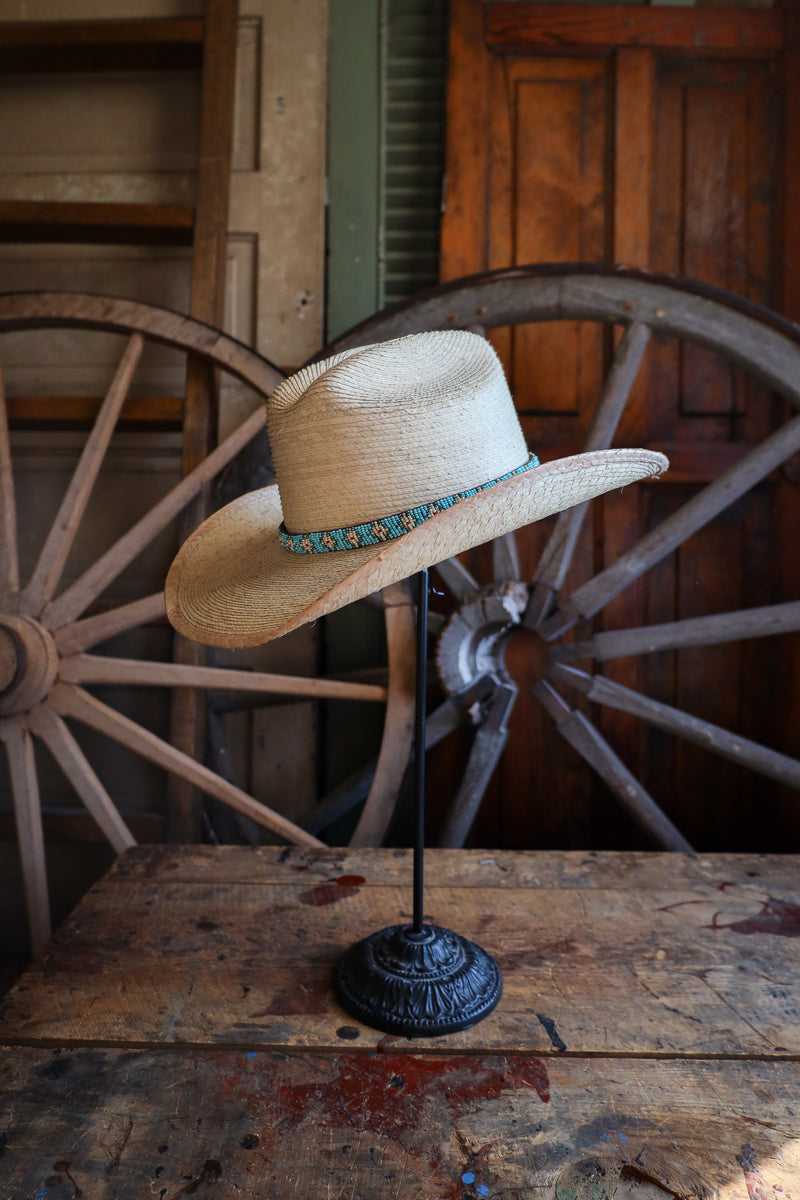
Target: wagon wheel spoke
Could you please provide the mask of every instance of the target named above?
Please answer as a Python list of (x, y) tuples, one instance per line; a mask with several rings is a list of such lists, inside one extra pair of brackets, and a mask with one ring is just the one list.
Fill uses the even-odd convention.
[(482, 722), (475, 735), (462, 780), (444, 823), (438, 843), (441, 847), (458, 848), (463, 846), (474, 820), (489, 781), (501, 756), (508, 737), (507, 720), (513, 707), (518, 688), (514, 685), (497, 685), (489, 702)]
[(492, 574), (495, 582), (504, 582), (520, 579), (521, 574), (515, 536), (512, 532), (493, 539), (492, 546)]
[(299, 845), (318, 847), (322, 844), (296, 825), (238, 788), (230, 784), (193, 759), (75, 685), (59, 682), (51, 689), (49, 701), (60, 716), (73, 718), (93, 728), (130, 749), (135, 753), (163, 768), (287, 840)]
[(0, 598), (15, 596), (19, 589), (19, 571), (16, 524), (16, 510), (7, 407), (2, 372), (0, 372)]
[(565, 662), (590, 657), (602, 662), (621, 657), (699, 646), (709, 646), (736, 640), (772, 636), (783, 633), (800, 631), (800, 600), (784, 603), (647, 626), (595, 633), (591, 639), (570, 645), (554, 646), (551, 650), (551, 662)]
[(386, 702), (388, 689), (384, 686), (355, 682), (217, 667), (78, 654), (63, 658), (58, 677), (66, 682), (81, 684), (108, 684), (124, 686), (156, 686), (228, 689), (310, 699), (343, 699)]
[(469, 595), (478, 591), (479, 585), (461, 561), (456, 558), (450, 558), (436, 565), (434, 569), (450, 592), (457, 600), (462, 601)]
[(627, 586), (740, 497), (800, 448), (800, 416), (796, 416), (763, 441), (726, 472), (709, 484), (648, 534), (644, 536), (634, 548), (622, 556), (612, 565), (573, 592), (564, 608), (539, 626), (539, 633), (549, 641), (573, 626), (582, 617), (590, 617)]
[(208, 482), (264, 427), (263, 413), (257, 410), (176, 486), (66, 590), (43, 609), (41, 616), (47, 628), (53, 630), (75, 620), (102, 592), (107, 586), (193, 499)]
[(135, 333), (130, 337), (68, 487), (34, 569), (20, 599), (20, 612), (35, 616), (52, 597), (64, 567), (103, 461), (120, 412), (127, 397), (133, 376), (142, 354), (144, 340), (141, 334)]
[(111, 845), (118, 854), (137, 844), (108, 793), (97, 776), (71, 732), (58, 714), (48, 704), (40, 704), (29, 713), (28, 721), (30, 730), (42, 740)]
[(14, 803), (15, 817), (32, 952), (38, 954), (50, 938), (51, 926), (39, 789), (32, 738), (23, 717), (0, 719), (0, 738), (5, 744)]
[[(313, 696), (304, 695), (303, 682), (313, 678), (308, 676), (280, 676), (269, 673), (263, 673), (268, 680), (290, 679), (290, 691), (282, 692), (278, 683), (275, 690), (261, 691), (242, 691), (232, 680), (230, 688), (215, 689), (211, 686), (206, 695), (208, 709), (218, 715), (305, 703), (309, 699), (347, 699), (386, 700), (388, 693), (388, 670), (384, 668), (366, 668), (362, 671), (357, 670), (312, 677), (325, 685), (345, 685), (354, 684), (359, 686), (359, 694), (338, 690), (336, 695), (318, 696), (315, 688)], [(363, 691), (364, 684), (370, 691)]]
[(429, 714), (426, 725), (425, 748), (427, 752), (464, 723), (465, 715), (477, 705), (486, 704), (497, 686), (491, 676), (483, 675), (476, 678), (459, 693), (449, 696)]
[[(303, 682), (313, 678), (308, 676), (281, 676), (264, 673), (268, 681), (286, 679), (290, 681), (288, 693), (281, 691), (279, 682), (275, 682), (275, 690), (261, 691), (244, 691), (239, 689), (239, 684), (232, 681), (230, 687), (217, 690), (212, 687), (206, 693), (207, 709), (219, 716), (229, 713), (257, 710), (304, 703), (311, 699), (347, 699), (386, 700), (388, 693), (388, 672), (384, 669), (365, 669), (363, 679), (360, 672), (344, 672), (331, 676), (313, 676), (324, 685), (359, 685), (359, 693), (342, 690), (328, 696), (319, 694), (316, 687), (312, 696), (304, 694)], [(365, 684), (369, 691), (362, 691)]]
[(106, 611), (67, 625), (54, 632), (54, 641), (60, 654), (67, 655), (86, 650), (119, 634), (161, 618), (166, 619), (166, 608), (163, 590), (137, 600), (116, 606)]
[(619, 758), (597, 728), (581, 713), (572, 709), (548, 680), (541, 680), (534, 686), (533, 693), (556, 723), (557, 730), (605, 782), (631, 817), (656, 845), (673, 852), (694, 853), (691, 845), (669, 819), (660, 807)]
[(603, 676), (593, 676), (562, 664), (553, 664), (550, 674), (554, 680), (574, 685), (591, 700), (642, 719), (653, 725), (779, 782), (800, 789), (800, 762), (725, 729), (623, 686)]
[[(610, 447), (651, 336), (650, 326), (640, 322), (634, 322), (625, 331), (619, 343), (604, 388), (603, 393), (589, 429), (584, 447), (585, 451), (606, 449)], [(530, 603), (523, 623), (531, 628), (538, 625), (549, 609), (553, 596), (561, 589), (570, 564), (589, 502), (575, 506), (559, 514), (552, 532), (543, 552), (533, 580), (534, 585)]]

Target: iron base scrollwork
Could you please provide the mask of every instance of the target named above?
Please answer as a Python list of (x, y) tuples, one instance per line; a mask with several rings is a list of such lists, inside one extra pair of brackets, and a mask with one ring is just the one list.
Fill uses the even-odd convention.
[(352, 1016), (381, 1031), (407, 1037), (438, 1036), (466, 1029), (484, 1018), (495, 1008), (501, 996), (502, 982), (498, 964), (482, 948), (443, 926), (426, 925), (418, 932), (410, 925), (396, 925), (377, 932), (350, 947), (338, 962), (335, 980), (337, 998), (344, 1009)]

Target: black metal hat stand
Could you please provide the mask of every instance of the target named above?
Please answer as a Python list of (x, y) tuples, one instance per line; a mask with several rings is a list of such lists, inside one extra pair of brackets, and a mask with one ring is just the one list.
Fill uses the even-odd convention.
[(423, 922), (425, 820), (425, 733), (427, 678), (428, 570), (417, 573), (417, 625), (414, 760), (415, 831), (413, 889), (413, 923), (386, 927), (351, 946), (338, 960), (334, 987), (340, 1004), (351, 1015), (379, 1031), (407, 1037), (434, 1036), (461, 1031), (479, 1022), (495, 1008), (501, 996), (502, 982), (498, 964), (483, 949), (452, 930)]

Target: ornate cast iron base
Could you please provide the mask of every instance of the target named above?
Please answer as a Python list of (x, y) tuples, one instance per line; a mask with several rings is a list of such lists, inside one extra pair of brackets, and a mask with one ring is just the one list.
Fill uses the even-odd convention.
[(502, 989), (501, 975), (495, 960), (478, 946), (452, 931), (439, 926), (423, 925), (421, 932), (415, 932), (412, 925), (397, 925), (379, 931), (350, 947), (339, 961), (335, 981), (337, 999), (348, 1013), (372, 1027), (391, 1034), (411, 1037), (443, 1035), (468, 1028), (488, 1015), (499, 1001)]

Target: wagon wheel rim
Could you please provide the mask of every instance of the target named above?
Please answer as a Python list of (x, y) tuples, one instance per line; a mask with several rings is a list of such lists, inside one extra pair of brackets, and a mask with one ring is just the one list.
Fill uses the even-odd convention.
[[(463, 777), (439, 838), (441, 846), (463, 845), (507, 738), (506, 721), (518, 689), (504, 668), (503, 651), (511, 634), (522, 626), (548, 646), (548, 665), (532, 690), (562, 736), (606, 783), (615, 797), (658, 847), (692, 853), (688, 840), (625, 765), (594, 723), (571, 705), (569, 697), (580, 694), (599, 704), (627, 713), (780, 782), (800, 788), (800, 761), (585, 670), (586, 662), (800, 631), (800, 600), (650, 626), (588, 634), (574, 646), (562, 643), (563, 634), (596, 615), (617, 595), (800, 449), (800, 416), (794, 416), (637, 542), (625, 555), (568, 593), (563, 587), (588, 504), (560, 513), (531, 581), (521, 581), (513, 534), (493, 542), (493, 580), (482, 587), (456, 558), (438, 569), (456, 604), (443, 630), (435, 629), (440, 678), (451, 701), (460, 688), (484, 691), (479, 705), (462, 706), (478, 727)], [(501, 270), (451, 281), (369, 319), (341, 336), (325, 353), (430, 329), (465, 328), (485, 334), (498, 327), (557, 320), (595, 321), (619, 327), (621, 335), (582, 449), (595, 450), (611, 446), (652, 334), (666, 335), (710, 349), (800, 408), (800, 329), (777, 314), (726, 291), (692, 281), (619, 268), (572, 264), (547, 264)], [(429, 746), (443, 736), (433, 716)]]
[(408, 756), (412, 730), (414, 629), (409, 599), (403, 583), (383, 591), (389, 662), (388, 683), (298, 676), (169, 662), (114, 658), (92, 652), (111, 637), (167, 615), (162, 591), (94, 613), (90, 607), (128, 564), (265, 428), (261, 406), (69, 585), (59, 584), (147, 340), (154, 340), (195, 355), (241, 379), (265, 398), (285, 376), (261, 355), (212, 327), (157, 307), (108, 297), (58, 293), (14, 293), (0, 296), (0, 333), (32, 329), (75, 328), (125, 334), (128, 339), (57, 513), (28, 579), (20, 578), (17, 520), (8, 408), (0, 375), (0, 741), (4, 744), (11, 783), (32, 949), (37, 953), (50, 936), (50, 916), (39, 784), (33, 746), (34, 737), (47, 749), (111, 846), (118, 853), (135, 844), (130, 830), (67, 723), (68, 719), (97, 731), (190, 784), (288, 842), (309, 848), (323, 845), (313, 834), (91, 694), (92, 685), (188, 687), (261, 697), (364, 700), (386, 705), (384, 736), (377, 761), (361, 774), (358, 797), (366, 800), (358, 834), (367, 839), (388, 823)]

